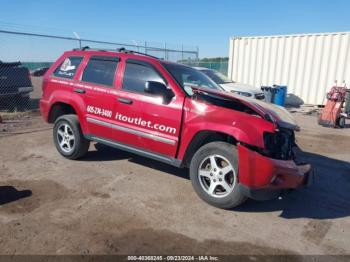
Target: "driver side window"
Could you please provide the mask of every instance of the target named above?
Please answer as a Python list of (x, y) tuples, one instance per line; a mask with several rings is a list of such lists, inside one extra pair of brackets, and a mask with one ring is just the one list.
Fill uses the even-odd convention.
[(186, 85), (190, 85), (201, 86), (202, 83), (201, 83), (200, 79), (197, 79), (192, 76), (193, 75), (188, 74), (184, 74), (182, 75), (183, 81), (183, 83)]
[(123, 80), (122, 89), (140, 93), (144, 93), (145, 85), (147, 81), (153, 81), (162, 83), (166, 85), (165, 81), (160, 75), (152, 66), (142, 62), (138, 63), (133, 61), (127, 61), (124, 73)]

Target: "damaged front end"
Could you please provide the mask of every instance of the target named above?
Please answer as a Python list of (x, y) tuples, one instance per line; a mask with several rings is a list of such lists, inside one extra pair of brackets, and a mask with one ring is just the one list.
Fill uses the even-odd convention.
[(294, 131), (287, 129), (279, 129), (274, 133), (264, 132), (263, 136), (265, 147), (262, 151), (262, 154), (275, 159), (285, 160), (289, 160), (294, 159), (295, 155), (293, 149), (297, 146), (295, 142), (295, 138)]
[[(273, 198), (279, 195), (281, 190), (288, 189), (294, 189), (304, 185), (308, 185), (312, 184), (313, 176), (311, 165), (297, 162), (295, 135), (294, 132), (300, 130), (294, 119), (285, 108), (253, 99), (217, 92), (210, 90), (203, 90), (196, 88), (192, 99), (200, 100), (220, 108), (232, 110), (232, 126), (237, 129), (235, 134), (232, 130), (232, 136), (236, 138), (237, 142), (239, 171), (239, 185), (244, 194), (251, 198), (264, 200)], [(222, 114), (219, 118), (223, 119)]]
[(239, 174), (241, 189), (245, 194), (251, 198), (259, 200), (265, 200), (275, 198), (280, 194), (281, 190), (288, 189), (295, 189), (303, 185), (310, 186), (313, 181), (313, 173), (311, 165), (297, 162), (295, 136), (293, 130), (280, 128), (274, 133), (264, 133), (264, 137), (265, 149), (254, 148), (243, 144), (238, 145), (239, 164), (240, 170)]

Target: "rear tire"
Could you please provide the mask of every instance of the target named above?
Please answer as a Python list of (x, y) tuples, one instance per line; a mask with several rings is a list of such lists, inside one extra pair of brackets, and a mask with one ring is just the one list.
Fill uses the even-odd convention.
[(211, 142), (201, 147), (194, 155), (191, 161), (190, 168), (190, 176), (192, 183), (194, 189), (200, 198), (206, 202), (216, 207), (226, 209), (230, 209), (239, 205), (246, 201), (247, 197), (243, 195), (239, 188), (238, 173), (238, 154), (235, 146), (224, 142)]
[(77, 115), (63, 115), (56, 120), (54, 125), (53, 134), (54, 143), (56, 147), (60, 154), (69, 159), (73, 160), (78, 159), (84, 156), (88, 152), (90, 141), (85, 138), (82, 133)]

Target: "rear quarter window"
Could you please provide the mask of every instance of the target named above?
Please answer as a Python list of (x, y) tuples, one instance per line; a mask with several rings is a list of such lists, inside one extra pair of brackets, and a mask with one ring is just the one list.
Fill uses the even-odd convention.
[(72, 79), (73, 79), (78, 68), (80, 64), (83, 59), (83, 57), (77, 57), (71, 56), (73, 57), (67, 57), (56, 69), (53, 74), (54, 76), (63, 78)]

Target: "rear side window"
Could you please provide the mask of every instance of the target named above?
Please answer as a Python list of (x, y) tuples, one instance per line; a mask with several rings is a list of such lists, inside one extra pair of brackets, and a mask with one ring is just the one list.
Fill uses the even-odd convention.
[(162, 77), (159, 74), (154, 68), (149, 65), (135, 62), (127, 62), (124, 74), (123, 83), (123, 89), (142, 93), (144, 92), (145, 84), (148, 81), (154, 81), (166, 84)]
[(82, 81), (96, 84), (103, 85), (108, 87), (112, 87), (114, 82), (114, 78), (116, 70), (119, 60), (119, 58), (115, 57), (92, 56), (89, 61), (86, 67), (82, 76)]
[(69, 79), (73, 79), (74, 76), (83, 58), (84, 57), (67, 57), (59, 66), (54, 72), (53, 75), (57, 77), (65, 78)]

